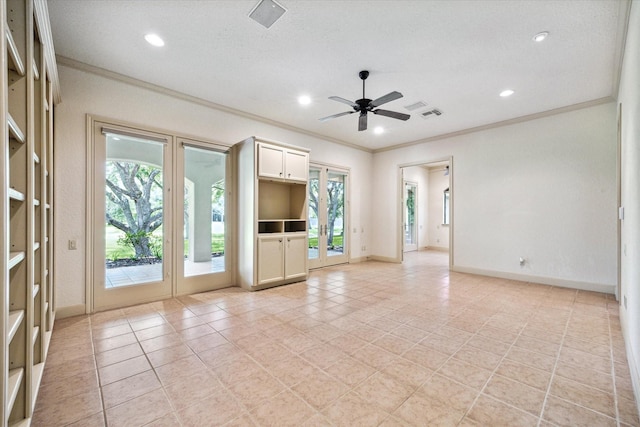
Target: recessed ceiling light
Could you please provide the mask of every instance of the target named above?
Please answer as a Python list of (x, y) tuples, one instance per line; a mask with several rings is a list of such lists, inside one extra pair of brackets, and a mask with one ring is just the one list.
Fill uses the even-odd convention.
[(311, 103), (311, 99), (310, 97), (306, 95), (301, 95), (303, 96), (298, 97), (298, 101), (300, 105), (308, 105)]
[(150, 44), (157, 47), (161, 47), (165, 44), (163, 40), (158, 35), (154, 34), (147, 34), (144, 36), (146, 41)]
[(384, 128), (379, 126), (374, 128), (374, 133), (376, 134), (380, 134), (384, 133)]
[(541, 42), (546, 39), (546, 38), (549, 34), (549, 32), (548, 31), (545, 31), (538, 33), (532, 37), (533, 41), (537, 42)]
[(514, 90), (508, 89), (506, 90), (505, 90), (500, 93), (500, 97), (508, 97), (514, 94), (516, 92), (512, 91)]

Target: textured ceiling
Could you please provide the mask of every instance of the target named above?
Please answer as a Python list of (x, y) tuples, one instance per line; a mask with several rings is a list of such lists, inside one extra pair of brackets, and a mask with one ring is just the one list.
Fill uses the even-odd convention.
[[(280, 0), (287, 11), (269, 30), (247, 17), (258, 0), (208, 1), (167, 0), (108, 1), (48, 0), (55, 49), (58, 55), (256, 115), (336, 140), (375, 150), (614, 96), (616, 87), (626, 10), (619, 0), (455, 1), (316, 1)], [(363, 90), (357, 73), (364, 68), (372, 73), (367, 81), (367, 97), (374, 99), (396, 89), (405, 97), (387, 104), (382, 108), (413, 114), (408, 122), (369, 114), (369, 131), (357, 132), (357, 114), (321, 123), (318, 118), (349, 110), (349, 106), (327, 99), (333, 95), (353, 100), (360, 98)], [(167, 43), (163, 48), (150, 47), (142, 37), (148, 32), (158, 33)], [(445, 114), (425, 120), (417, 113), (437, 107)], [(550, 36), (542, 43), (532, 42), (533, 34), (549, 30)], [(403, 107), (423, 100), (428, 106), (411, 113)], [(306, 108), (297, 104), (297, 97), (307, 93), (313, 100)], [(500, 98), (498, 94), (507, 87), (516, 91), (512, 97)], [(382, 135), (373, 134), (375, 125), (386, 128)]]

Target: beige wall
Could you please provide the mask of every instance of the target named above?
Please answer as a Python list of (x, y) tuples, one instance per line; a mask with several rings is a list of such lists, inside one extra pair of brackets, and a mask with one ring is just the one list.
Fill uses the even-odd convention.
[[(62, 314), (83, 312), (85, 301), (86, 247), (85, 243), (86, 209), (86, 115), (91, 114), (204, 139), (231, 145), (253, 135), (311, 149), (311, 160), (350, 168), (351, 188), (350, 225), (358, 231), (351, 234), (351, 258), (363, 258), (368, 254), (359, 250), (364, 246), (369, 248), (371, 189), (371, 153), (329, 142), (271, 124), (221, 111), (154, 91), (61, 65), (59, 69), (63, 100), (56, 108), (55, 152), (56, 206), (55, 278), (57, 286), (57, 307)], [(72, 239), (78, 240), (78, 250), (68, 250), (67, 242)]]
[[(399, 167), (434, 162), (452, 157), (453, 201), (453, 265), (458, 270), (613, 293), (617, 282), (616, 237), (616, 105), (612, 102), (514, 124), (503, 126), (374, 154), (374, 186), (376, 193), (372, 208), (374, 224), (391, 224), (372, 235), (373, 254), (383, 259), (398, 259), (398, 205), (388, 201), (399, 200)], [(527, 261), (521, 268), (518, 260), (522, 255)]]

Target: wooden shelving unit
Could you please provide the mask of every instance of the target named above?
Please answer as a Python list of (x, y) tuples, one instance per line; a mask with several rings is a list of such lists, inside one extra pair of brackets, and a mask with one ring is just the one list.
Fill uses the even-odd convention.
[(245, 289), (254, 290), (305, 280), (308, 274), (307, 257), (307, 207), (308, 203), (307, 184), (309, 153), (306, 149), (252, 137), (236, 145), (238, 180), (238, 204), (237, 208), (238, 226), (238, 276), (240, 285)]
[(48, 20), (46, 0), (3, 0), (0, 5), (0, 47), (5, 50), (0, 70), (4, 86), (1, 97), (0, 125), (2, 136), (0, 158), (3, 173), (0, 178), (0, 222), (2, 226), (0, 268), (3, 290), (0, 299), (0, 313), (4, 325), (0, 340), (3, 356), (1, 360), (0, 414), (2, 426), (29, 425), (35, 405), (55, 316), (54, 312), (52, 271), (53, 261), (52, 247), (53, 201), (53, 106), (59, 98), (56, 66)]

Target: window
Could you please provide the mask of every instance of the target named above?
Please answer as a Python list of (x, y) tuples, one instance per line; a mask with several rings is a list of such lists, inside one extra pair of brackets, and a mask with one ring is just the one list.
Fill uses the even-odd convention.
[(450, 223), (450, 193), (449, 188), (446, 188), (443, 193), (443, 225), (449, 225)]

